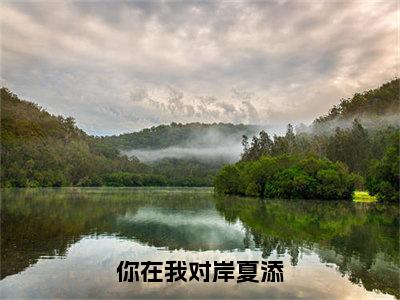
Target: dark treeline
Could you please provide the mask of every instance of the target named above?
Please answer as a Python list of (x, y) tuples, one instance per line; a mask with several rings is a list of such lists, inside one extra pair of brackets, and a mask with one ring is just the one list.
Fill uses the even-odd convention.
[(169, 179), (176, 186), (213, 186), (214, 177), (225, 163), (223, 160), (209, 160), (209, 161), (193, 157), (191, 158), (165, 158), (150, 164), (153, 172)]
[[(216, 188), (222, 191), (238, 194), (261, 196), (288, 197), (286, 193), (282, 191), (271, 194), (265, 194), (266, 189), (265, 182), (273, 179), (263, 174), (256, 174), (255, 164), (261, 164), (267, 159), (284, 156), (293, 160), (299, 157), (313, 159), (322, 166), (325, 159), (335, 162), (341, 162), (347, 171), (352, 172), (353, 184), (359, 188), (367, 188), (371, 194), (376, 195), (382, 200), (399, 201), (399, 126), (390, 122), (381, 122), (375, 126), (366, 128), (358, 118), (384, 118), (386, 113), (399, 114), (399, 78), (383, 85), (379, 88), (362, 94), (355, 94), (353, 98), (342, 101), (340, 105), (334, 107), (327, 116), (319, 117), (311, 127), (296, 133), (293, 126), (289, 124), (285, 135), (272, 137), (262, 130), (258, 136), (254, 136), (250, 142), (246, 135), (242, 139), (243, 151), (241, 161), (229, 169), (225, 168), (218, 174), (216, 182)], [(282, 186), (290, 187), (294, 184), (302, 185), (303, 191), (290, 197), (308, 198), (316, 193), (306, 191), (315, 189), (309, 185), (323, 184), (323, 180), (315, 182), (312, 177), (305, 179), (304, 168), (297, 165), (294, 169), (301, 174), (296, 175), (292, 165), (286, 165), (274, 173), (274, 188), (279, 191)], [(246, 187), (235, 191), (231, 191), (225, 177), (235, 174)], [(351, 126), (336, 127), (333, 131), (327, 131), (325, 126), (328, 122), (348, 124), (348, 118), (354, 117)], [(342, 184), (336, 180), (336, 187), (332, 186), (337, 192), (337, 197), (341, 197), (340, 189)], [(281, 175), (280, 171), (284, 171), (286, 175)], [(255, 168), (254, 170), (246, 171), (243, 170)], [(249, 177), (246, 173), (251, 174), (253, 178)], [(254, 192), (255, 186), (258, 192)], [(302, 182), (306, 180), (310, 183)]]
[(126, 186), (190, 186), (197, 187), (213, 185), (214, 177), (224, 163), (220, 161), (206, 161), (193, 158), (166, 158), (147, 164), (148, 173), (143, 174), (139, 174), (132, 172), (115, 172), (91, 176), (80, 184), (82, 186), (117, 186), (121, 187)]

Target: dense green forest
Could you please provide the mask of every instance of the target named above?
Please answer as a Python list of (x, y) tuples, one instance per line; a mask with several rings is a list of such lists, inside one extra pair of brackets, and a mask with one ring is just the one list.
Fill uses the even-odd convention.
[[(342, 163), (348, 171), (354, 173), (351, 177), (358, 188), (367, 188), (372, 195), (377, 195), (379, 200), (399, 201), (399, 151), (400, 133), (398, 121), (392, 123), (392, 117), (385, 121), (386, 113), (399, 116), (399, 79), (395, 79), (374, 90), (361, 94), (355, 94), (353, 98), (342, 101), (340, 105), (333, 108), (328, 115), (317, 119), (308, 130), (301, 130), (296, 134), (293, 126), (289, 124), (285, 135), (270, 137), (265, 131), (261, 131), (258, 136), (254, 136), (250, 143), (247, 136), (243, 136), (242, 144), (243, 150), (241, 161), (234, 166), (226, 167), (216, 176), (216, 189), (225, 193), (272, 197), (293, 197), (308, 198), (315, 194), (315, 178), (306, 178), (307, 171), (302, 167), (287, 166), (283, 175), (276, 173), (271, 184), (267, 174), (261, 174), (255, 166), (263, 163), (268, 159), (285, 155), (293, 161), (298, 157), (314, 157)], [(280, 191), (284, 185), (301, 185), (303, 190), (295, 195)], [(231, 190), (229, 180), (238, 175), (246, 186), (239, 189)], [(325, 124), (331, 122), (348, 124), (349, 118), (353, 118), (351, 125), (341, 127), (337, 126), (334, 130), (326, 131)], [(381, 121), (374, 126), (365, 127), (362, 123), (366, 116), (373, 120), (379, 117)], [(340, 197), (341, 183), (337, 179), (331, 181), (333, 189), (337, 190), (338, 197)], [(266, 191), (271, 189), (276, 191), (272, 193)], [(307, 190), (313, 191), (308, 194)]]
[[(213, 147), (212, 139), (223, 144), (225, 140), (240, 141), (242, 135), (243, 154), (236, 165), (222, 169), (216, 179), (216, 189), (223, 192), (269, 197), (332, 198), (336, 189), (336, 197), (347, 198), (354, 188), (366, 189), (383, 200), (397, 201), (399, 194), (399, 125), (397, 119), (399, 115), (399, 79), (395, 79), (377, 88), (341, 101), (339, 105), (333, 107), (327, 115), (317, 118), (312, 125), (295, 128), (289, 124), (285, 135), (272, 137), (264, 130), (250, 140), (247, 136), (252, 136), (259, 130), (257, 126), (216, 123), (212, 124), (192, 123), (187, 124), (173, 123), (142, 130), (138, 132), (107, 137), (89, 136), (75, 125), (74, 119), (51, 115), (36, 104), (22, 100), (5, 88), (1, 88), (1, 186), (6, 187), (49, 186), (135, 186), (158, 185), (185, 186), (211, 186), (219, 170), (227, 161), (222, 158), (210, 160), (193, 157), (178, 158), (166, 157), (150, 162), (143, 163), (133, 156), (123, 155), (127, 149), (160, 149), (171, 147), (192, 145)], [(224, 176), (234, 176), (229, 171), (247, 174), (235, 191), (223, 186)], [(263, 170), (264, 174), (253, 173), (268, 161), (280, 171), (273, 178), (266, 175), (270, 170)], [(303, 161), (313, 161), (319, 168), (313, 173), (303, 169)], [(330, 190), (322, 192), (321, 184), (325, 185), (327, 179), (322, 180), (321, 172), (332, 177), (332, 184), (328, 185)], [(297, 185), (304, 186), (304, 190), (288, 191), (288, 187)], [(346, 191), (339, 191), (342, 179), (346, 181)], [(293, 163), (280, 165), (285, 160)], [(266, 186), (266, 178), (271, 186)]]
[(172, 123), (168, 125), (159, 125), (136, 132), (118, 135), (101, 137), (100, 140), (109, 147), (117, 149), (123, 153), (129, 153), (130, 159), (136, 159), (135, 150), (152, 150), (165, 149), (169, 147), (174, 147), (177, 152), (180, 149), (187, 149), (194, 150), (193, 155), (189, 155), (185, 157), (166, 156), (152, 161), (144, 162), (151, 168), (151, 172), (165, 177), (167, 180), (167, 185), (184, 186), (212, 186), (214, 178), (220, 168), (229, 161), (226, 157), (216, 154), (212, 157), (203, 158), (195, 154), (196, 150), (207, 149), (220, 146), (226, 143), (239, 145), (241, 140), (241, 135), (249, 135), (256, 134), (259, 130), (259, 126), (251, 125), (223, 123), (216, 123), (208, 124), (195, 122), (186, 124), (178, 123)]
[(351, 200), (357, 178), (357, 176), (348, 172), (346, 166), (341, 163), (333, 163), (327, 160), (318, 159), (313, 157), (309, 157), (302, 159), (295, 156), (285, 155), (275, 157), (263, 156), (259, 159), (252, 161), (242, 161), (234, 165), (226, 165), (217, 175), (215, 181), (215, 188), (217, 192), (221, 192), (227, 194), (234, 194), (269, 198), (298, 199), (344, 199)]
[(1, 186), (6, 187), (65, 186), (159, 186), (167, 185), (178, 186), (213, 186), (213, 177), (226, 161), (219, 159), (207, 161), (192, 157), (178, 159), (174, 158), (166, 158), (150, 163), (143, 163), (133, 157), (129, 157), (121, 154), (120, 150), (136, 147), (143, 148), (157, 148), (175, 145), (182, 145), (213, 130), (227, 138), (234, 137), (240, 142), (241, 134), (256, 132), (255, 127), (244, 125), (222, 124), (203, 124), (199, 123), (162, 125), (130, 134), (108, 137), (96, 137), (90, 136), (75, 126), (74, 118), (66, 118), (59, 116), (53, 116), (34, 103), (22, 100), (5, 88), (1, 88), (1, 167)]

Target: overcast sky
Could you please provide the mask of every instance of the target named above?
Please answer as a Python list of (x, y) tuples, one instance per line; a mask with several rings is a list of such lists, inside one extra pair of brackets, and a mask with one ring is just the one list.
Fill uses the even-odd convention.
[(154, 1), (50, 2), (1, 2), (1, 83), (19, 96), (37, 103), (52, 113), (73, 116), (79, 126), (89, 133), (101, 135), (128, 132), (155, 125), (173, 122), (226, 122), (259, 124), (277, 126), (287, 123), (309, 122), (325, 112), (341, 98), (350, 96), (355, 92), (373, 88), (396, 76), (398, 59), (398, 0), (350, 2), (352, 1), (289, 1), (225, 2), (209, 1), (191, 2)]

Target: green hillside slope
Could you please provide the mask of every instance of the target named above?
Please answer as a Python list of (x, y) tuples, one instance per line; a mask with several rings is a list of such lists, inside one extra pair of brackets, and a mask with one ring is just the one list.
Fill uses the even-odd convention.
[(89, 180), (90, 181), (102, 174), (117, 172), (124, 172), (147, 173), (149, 169), (146, 165), (128, 160), (127, 156), (119, 156), (118, 151), (104, 143), (99, 139), (89, 136), (75, 126), (74, 119), (51, 115), (40, 107), (33, 103), (22, 100), (3, 87), (0, 91), (1, 101), (1, 185), (21, 187), (28, 186), (61, 186), (82, 185)]

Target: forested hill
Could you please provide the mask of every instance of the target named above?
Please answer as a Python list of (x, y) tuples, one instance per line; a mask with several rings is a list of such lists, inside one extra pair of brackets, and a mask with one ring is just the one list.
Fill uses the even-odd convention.
[[(217, 123), (210, 124), (198, 123), (190, 123), (186, 124), (176, 123), (172, 123), (169, 125), (160, 125), (155, 127), (147, 128), (137, 132), (129, 133), (118, 135), (103, 137), (102, 140), (107, 144), (121, 150), (140, 149), (160, 149), (179, 146), (185, 147), (190, 146), (198, 146), (202, 147), (213, 146), (221, 143), (221, 139), (224, 141), (232, 141), (239, 142), (242, 135), (253, 136), (260, 130), (259, 126), (253, 125)], [(353, 97), (341, 100), (339, 104), (334, 106), (327, 115), (321, 116), (314, 121), (314, 128), (321, 127), (329, 123), (332, 123), (329, 129), (334, 129), (338, 124), (338, 122), (348, 121), (350, 126), (354, 118), (364, 118), (389, 117), (400, 113), (399, 98), (399, 91), (400, 79), (394, 79), (379, 87), (362, 93), (356, 93)], [(377, 122), (374, 118), (373, 126)]]
[[(212, 185), (214, 176), (219, 168), (233, 157), (236, 162), (241, 154), (240, 143), (242, 135), (253, 136), (261, 129), (253, 125), (215, 123), (211, 124), (198, 123), (161, 125), (137, 132), (108, 137), (97, 137), (89, 136), (75, 125), (74, 119), (51, 115), (36, 104), (22, 100), (5, 88), (1, 88), (1, 187), (48, 186), (95, 186), (102, 185), (123, 186), (154, 185), (197, 186)], [(247, 137), (243, 139), (244, 150), (242, 160), (257, 160), (263, 155), (275, 156), (288, 154), (305, 156), (311, 154), (334, 161), (345, 163), (351, 171), (366, 176), (371, 166), (371, 160), (383, 160), (397, 153), (399, 133), (398, 125), (377, 126), (374, 120), (372, 130), (351, 118), (361, 116), (380, 116), (384, 118), (399, 113), (399, 79), (395, 79), (374, 90), (355, 95), (350, 99), (344, 100), (327, 115), (318, 119), (314, 124), (329, 124), (325, 130), (310, 134), (306, 132), (295, 133), (292, 126), (289, 126), (286, 135), (269, 137), (266, 131), (248, 141)], [(127, 153), (138, 158), (141, 151), (127, 151), (131, 149), (140, 149), (156, 158), (145, 160), (147, 164), (121, 154)], [(332, 128), (333, 121), (346, 119), (353, 123), (347, 128)], [(398, 182), (394, 175), (392, 182)]]
[(242, 135), (254, 135), (260, 128), (254, 125), (246, 125), (240, 124), (236, 125), (228, 123), (215, 123), (211, 124), (199, 123), (189, 123), (185, 124), (177, 123), (172, 123), (169, 125), (160, 125), (155, 127), (147, 128), (137, 132), (123, 134), (106, 137), (103, 137), (103, 141), (122, 150), (139, 149), (161, 149), (174, 146), (188, 147), (189, 146), (209, 147), (221, 143), (221, 139), (225, 140), (236, 141), (239, 145)]
[(171, 146), (192, 147), (208, 146), (212, 150), (216, 142), (236, 141), (239, 146), (242, 134), (255, 134), (257, 128), (253, 126), (226, 124), (202, 124), (198, 123), (162, 125), (130, 134), (103, 138), (90, 136), (76, 126), (73, 118), (52, 115), (34, 103), (22, 100), (5, 88), (1, 88), (1, 187), (50, 186), (96, 186), (100, 185), (125, 186), (158, 185), (211, 186), (213, 181), (213, 176), (226, 161), (219, 156), (215, 160), (199, 159), (193, 157), (165, 158), (154, 164), (145, 164), (121, 154), (120, 150), (136, 148), (145, 149), (159, 149)]
[(356, 118), (361, 118), (382, 117), (399, 114), (400, 112), (399, 92), (400, 84), (400, 79), (396, 78), (384, 84), (377, 88), (361, 93), (357, 93), (351, 98), (341, 100), (340, 104), (334, 105), (327, 115), (322, 116), (316, 119), (313, 124), (317, 125), (332, 121), (344, 121), (349, 120), (351, 121)]
[(1, 88), (1, 126), (2, 140), (11, 141), (15, 139), (38, 140), (52, 137), (60, 139), (66, 142), (71, 139), (83, 139), (87, 136), (84, 132), (76, 127), (72, 118), (64, 118), (60, 116), (53, 116), (34, 103), (26, 101), (20, 99), (5, 88)]
[(1, 142), (6, 146), (18, 143), (24, 144), (31, 143), (46, 143), (50, 141), (54, 141), (61, 142), (65, 145), (75, 142), (84, 143), (92, 154), (101, 155), (110, 158), (115, 158), (119, 154), (117, 150), (103, 143), (100, 138), (89, 136), (75, 125), (75, 120), (71, 117), (54, 116), (34, 103), (20, 99), (6, 88), (0, 88), (1, 106)]
[(137, 174), (149, 173), (149, 167), (136, 161), (131, 161), (125, 156), (120, 156), (117, 150), (103, 143), (100, 139), (89, 136), (75, 125), (74, 119), (51, 115), (40, 107), (33, 103), (21, 100), (15, 95), (5, 88), (0, 88), (1, 104), (1, 187), (13, 186), (17, 187), (34, 186), (64, 186), (102, 184), (102, 177), (118, 172), (133, 172)]

